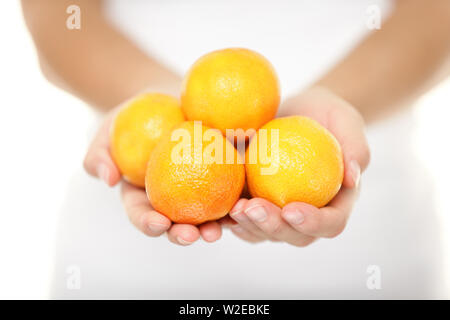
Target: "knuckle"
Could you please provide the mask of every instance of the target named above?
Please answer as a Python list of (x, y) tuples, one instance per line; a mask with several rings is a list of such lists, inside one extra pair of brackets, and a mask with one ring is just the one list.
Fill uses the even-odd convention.
[(233, 234), (242, 240), (246, 241), (250, 243), (258, 243), (264, 241), (265, 239), (252, 234), (247, 232), (243, 233), (240, 233), (232, 229)]
[(333, 229), (326, 237), (327, 238), (334, 238), (338, 236), (343, 232), (345, 228), (345, 224), (340, 224), (340, 225)]
[(126, 210), (129, 221), (138, 229), (142, 231), (144, 231), (144, 226), (146, 223), (146, 215), (141, 212), (143, 212), (140, 207), (136, 206), (129, 206)]
[(83, 167), (86, 172), (91, 173), (90, 170), (90, 158), (88, 153), (83, 160)]
[(277, 221), (269, 226), (268, 229), (267, 233), (273, 236), (276, 236), (280, 234), (283, 230), (283, 225), (281, 221)]
[(256, 228), (254, 229), (250, 229), (249, 232), (251, 234), (259, 239), (261, 239), (266, 240), (270, 238), (267, 231), (261, 230)]
[(310, 223), (305, 231), (307, 230), (307, 233), (310, 234), (314, 235), (320, 233), (321, 229), (321, 225), (319, 221), (315, 220), (317, 221), (313, 221)]
[(292, 244), (297, 247), (305, 247), (309, 246), (313, 241), (314, 243), (315, 238), (309, 238), (307, 239), (303, 238), (299, 240), (298, 240), (293, 243)]
[(266, 240), (267, 239), (257, 238), (252, 238), (249, 240), (247, 240), (248, 242), (256, 244), (256, 243), (260, 243)]
[(367, 141), (365, 141), (361, 148), (360, 154), (360, 158), (361, 164), (362, 169), (366, 168), (369, 164), (371, 159), (371, 151), (370, 149)]
[(127, 216), (130, 223), (131, 223), (135, 226), (138, 227), (138, 223), (137, 225), (135, 217), (132, 213), (130, 209), (126, 209)]

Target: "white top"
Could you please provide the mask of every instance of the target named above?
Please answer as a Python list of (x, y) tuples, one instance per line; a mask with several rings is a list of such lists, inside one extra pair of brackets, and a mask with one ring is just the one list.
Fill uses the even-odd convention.
[[(414, 121), (408, 112), (368, 130), (373, 156), (371, 166), (363, 176), (361, 197), (343, 234), (333, 240), (321, 240), (306, 248), (299, 248), (280, 243), (248, 244), (227, 231), (219, 242), (210, 244), (200, 241), (189, 248), (172, 245), (165, 237), (149, 238), (134, 229), (123, 211), (117, 189), (111, 190), (82, 172), (75, 177), (61, 218), (53, 290), (54, 297), (63, 298), (233, 298), (430, 298), (436, 295), (438, 288), (436, 279), (440, 279), (439, 235), (428, 203), (431, 193), (421, 168), (414, 158), (410, 144)], [(256, 1), (161, 1), (108, 1), (107, 12), (112, 21), (141, 47), (182, 74), (202, 54), (224, 47), (245, 47), (260, 52), (272, 62), (278, 73), (284, 98), (315, 80), (348, 52), (369, 31), (366, 25), (369, 5), (378, 5), (385, 16), (391, 5), (388, 1), (360, 0), (334, 1)], [(82, 278), (81, 289), (68, 290), (66, 269), (72, 265), (79, 266)], [(381, 290), (370, 290), (366, 284), (374, 269), (381, 271)], [(425, 211), (428, 219), (422, 219)]]

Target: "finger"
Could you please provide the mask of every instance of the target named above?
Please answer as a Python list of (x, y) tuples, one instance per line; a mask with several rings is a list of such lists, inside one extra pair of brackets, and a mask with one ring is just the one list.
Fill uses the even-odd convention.
[(201, 237), (207, 242), (214, 242), (220, 239), (222, 234), (222, 228), (220, 224), (218, 222), (214, 221), (210, 221), (203, 224), (199, 226), (199, 229)]
[(248, 199), (244, 198), (242, 198), (238, 200), (230, 211), (229, 217), (235, 214), (244, 210), (245, 206), (245, 205), (248, 201)]
[(216, 221), (222, 226), (225, 227), (231, 227), (237, 224), (237, 222), (232, 219), (229, 215), (227, 215), (222, 218)]
[(274, 204), (264, 199), (258, 198), (253, 198), (246, 203), (244, 212), (257, 227), (266, 234), (268, 238), (275, 239), (289, 243), (298, 246), (306, 246), (314, 241), (313, 237), (303, 234), (293, 228), (281, 218), (281, 209)]
[(261, 238), (267, 238), (267, 235), (252, 222), (248, 216), (244, 212), (246, 205), (249, 200), (242, 198), (236, 204), (230, 213), (230, 217), (235, 221), (244, 229), (252, 233), (258, 237)]
[[(342, 102), (343, 106), (339, 109), (337, 108), (331, 109), (328, 116), (330, 129), (338, 141), (342, 149), (345, 171), (344, 175), (343, 186), (349, 188), (357, 188), (358, 186), (361, 172), (368, 166), (370, 159), (370, 151), (365, 134), (365, 125), (363, 120), (359, 113), (346, 103)], [(346, 112), (341, 112), (343, 108)]]
[(266, 239), (262, 237), (257, 236), (254, 234), (246, 230), (239, 225), (236, 225), (230, 228), (233, 234), (234, 234), (241, 239), (251, 243), (255, 243), (265, 241)]
[(361, 168), (357, 160), (351, 159), (347, 156), (347, 160), (344, 160), (344, 176), (342, 185), (347, 188), (358, 188), (360, 180), (361, 174)]
[(343, 188), (328, 206), (319, 209), (306, 203), (297, 202), (291, 203), (285, 206), (282, 211), (282, 218), (286, 221), (295, 229), (304, 234), (315, 237), (333, 238), (340, 234), (344, 229), (349, 217), (358, 193), (358, 189), (354, 189)]
[(111, 112), (106, 118), (93, 140), (88, 150), (83, 163), (85, 169), (89, 174), (102, 180), (109, 186), (113, 186), (119, 182), (121, 177), (120, 172), (110, 155), (109, 148), (109, 131), (113, 119), (114, 113)]
[(159, 236), (168, 230), (171, 226), (171, 222), (168, 218), (154, 210), (151, 206), (147, 198), (145, 191), (139, 188), (133, 186), (127, 182), (123, 182), (121, 190), (122, 198), (124, 206), (130, 220), (135, 227), (147, 235), (154, 237)]
[(238, 200), (230, 211), (230, 214), (229, 214), (218, 220), (218, 221), (222, 226), (229, 227), (233, 226), (237, 224), (238, 223), (229, 216), (241, 210), (242, 212), (242, 209), (244, 206), (247, 199), (243, 198)]
[(192, 244), (199, 239), (200, 235), (199, 229), (196, 226), (188, 224), (173, 224), (171, 228), (169, 229), (168, 233), (168, 237), (170, 241), (176, 244), (180, 245), (187, 246)]

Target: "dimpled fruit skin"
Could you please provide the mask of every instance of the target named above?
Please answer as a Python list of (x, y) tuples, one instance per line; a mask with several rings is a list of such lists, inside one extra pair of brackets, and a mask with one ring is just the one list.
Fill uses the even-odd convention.
[[(292, 116), (272, 120), (261, 128), (267, 130), (268, 155), (271, 156), (271, 129), (279, 129), (279, 161), (274, 160), (270, 162), (274, 167), (278, 166), (276, 173), (272, 175), (262, 175), (260, 168), (268, 168), (270, 164), (262, 165), (259, 156), (256, 163), (250, 164), (246, 163), (247, 182), (252, 196), (264, 198), (282, 207), (291, 202), (305, 202), (318, 207), (323, 207), (336, 195), (340, 188), (343, 180), (344, 167), (341, 149), (339, 144), (333, 135), (318, 123), (311, 119), (299, 116)], [(258, 131), (251, 141), (249, 148), (254, 147), (259, 143), (256, 138), (262, 133)], [(247, 161), (248, 163), (250, 149), (246, 150)]]
[(231, 48), (212, 52), (203, 56), (196, 61), (190, 69), (184, 79), (182, 88), (181, 103), (183, 112), (188, 120), (202, 120), (205, 125), (221, 130), (225, 134), (225, 129), (257, 129), (275, 117), (280, 101), (280, 90), (277, 76), (269, 61), (259, 54), (247, 49)]
[(184, 118), (183, 114), (181, 110), (179, 100), (171, 96), (154, 93), (140, 95), (131, 101), (119, 111), (114, 120), (111, 130), (110, 152), (115, 162), (125, 179), (136, 186), (145, 187), (145, 179), (146, 167), (152, 151), (161, 137), (167, 135), (173, 127), (183, 122)]
[[(182, 156), (182, 164), (171, 160), (172, 149), (181, 141), (171, 141), (170, 137), (165, 138), (155, 149), (149, 161), (146, 178), (146, 189), (148, 198), (155, 210), (165, 215), (175, 223), (199, 224), (207, 221), (219, 219), (227, 214), (238, 199), (243, 188), (245, 177), (245, 170), (243, 162), (237, 163), (237, 150), (216, 130), (217, 138), (223, 140), (224, 149), (227, 143), (234, 154), (235, 160), (232, 164), (223, 163), (219, 164), (215, 163), (206, 164), (204, 156), (201, 161), (194, 161), (193, 153), (194, 147), (193, 139), (189, 139), (186, 149), (192, 151)], [(177, 127), (188, 131), (192, 138), (194, 127), (194, 122), (188, 121)], [(203, 140), (202, 147), (203, 152), (210, 142)], [(209, 128), (202, 126), (202, 132)], [(187, 163), (190, 158), (191, 164)]]

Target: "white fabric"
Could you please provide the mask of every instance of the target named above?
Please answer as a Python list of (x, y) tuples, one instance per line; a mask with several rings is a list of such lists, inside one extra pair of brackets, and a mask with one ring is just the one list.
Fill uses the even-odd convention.
[[(363, 177), (361, 196), (344, 233), (334, 240), (321, 240), (304, 249), (278, 243), (248, 244), (238, 239), (227, 231), (219, 242), (208, 244), (201, 241), (190, 247), (180, 247), (169, 243), (166, 237), (149, 238), (134, 229), (123, 211), (117, 188), (112, 190), (80, 171), (73, 179), (60, 222), (53, 289), (53, 296), (57, 298), (162, 298), (196, 299), (285, 298), (435, 298), (442, 279), (437, 221), (430, 205), (432, 201), (432, 187), (419, 163), (415, 160), (411, 140), (414, 124), (410, 113), (404, 113), (368, 130), (372, 152), (372, 164)], [(284, 97), (312, 82), (350, 50), (368, 31), (366, 24), (368, 6), (377, 3), (385, 14), (390, 4), (383, 1), (350, 0), (344, 1), (208, 1), (162, 1), (108, 1), (108, 14), (117, 25), (143, 48), (183, 74), (194, 60), (208, 51), (231, 46), (247, 47), (263, 54), (273, 63), (279, 75)], [(366, 284), (369, 265), (378, 265), (381, 271), (381, 290), (369, 290)], [(79, 266), (81, 273), (81, 288), (73, 291), (67, 288), (67, 266)]]

